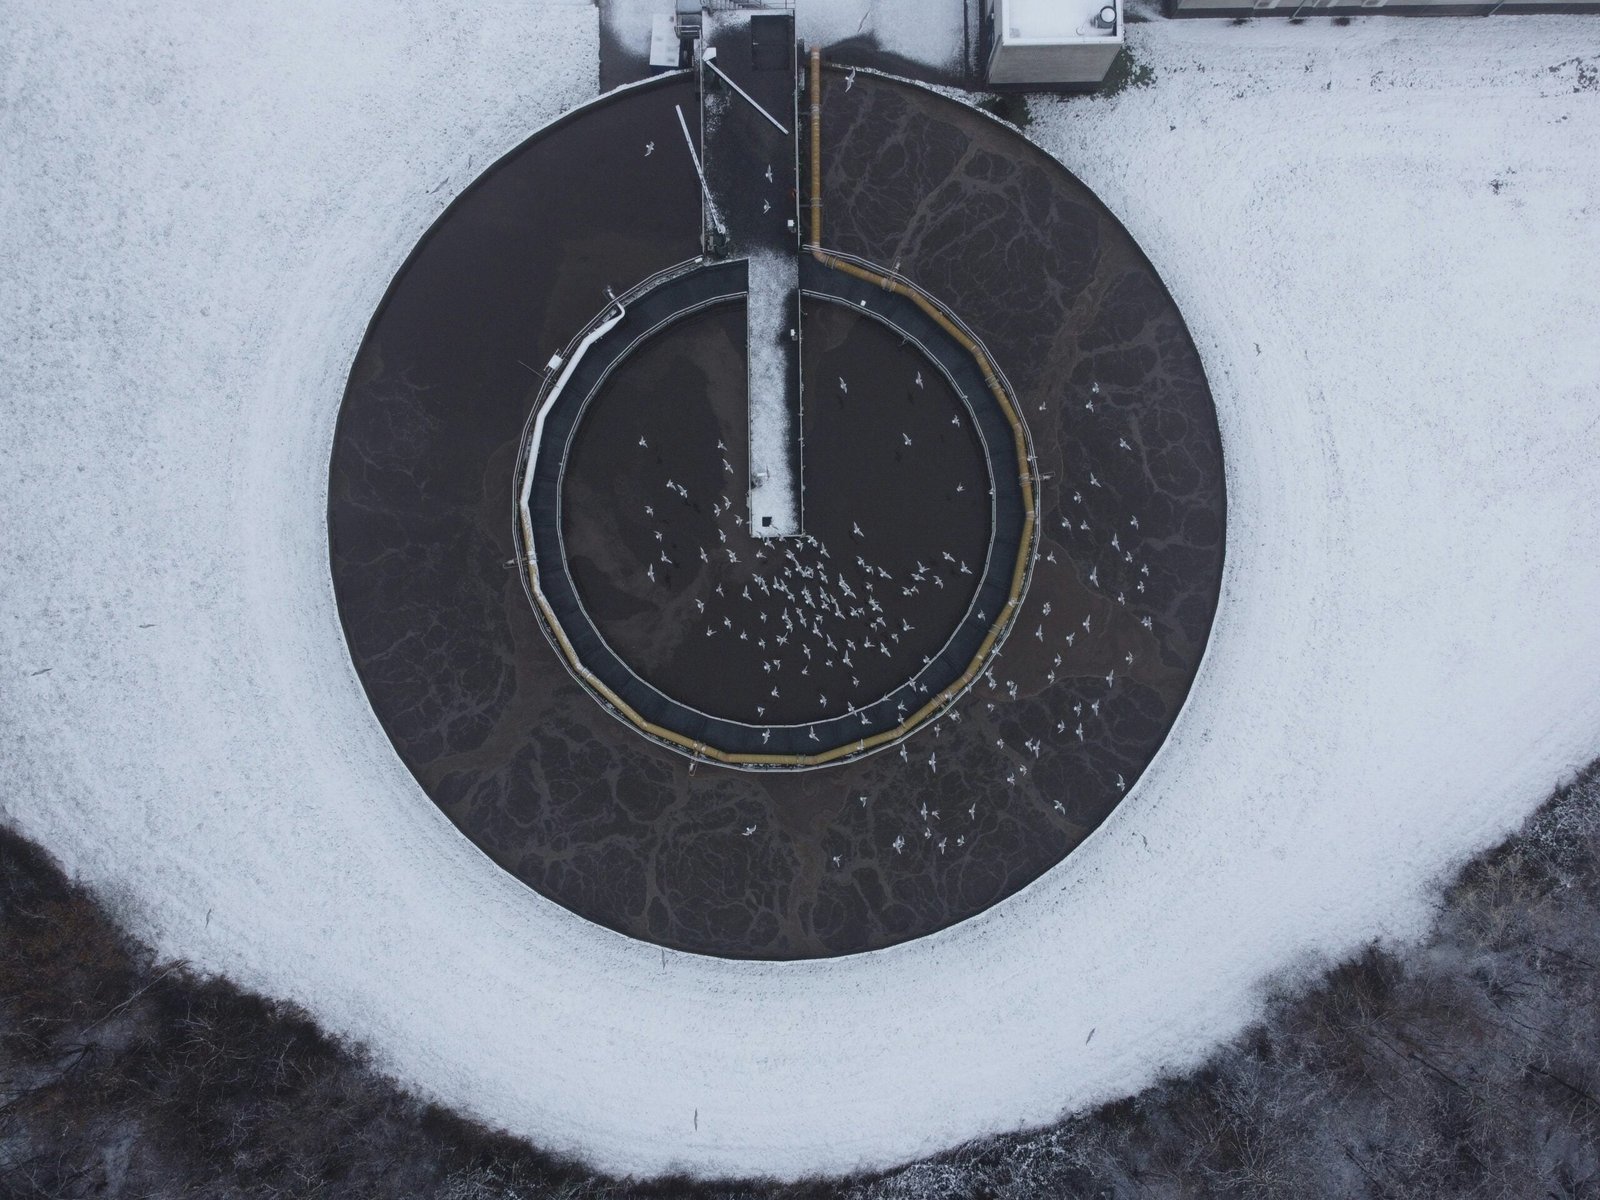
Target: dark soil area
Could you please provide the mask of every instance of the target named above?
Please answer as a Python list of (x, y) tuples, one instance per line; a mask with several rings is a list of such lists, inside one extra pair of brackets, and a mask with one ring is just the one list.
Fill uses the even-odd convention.
[(420, 1101), (374, 1070), (360, 1049), (326, 1037), (302, 1011), (160, 961), (125, 935), (95, 896), (69, 882), (41, 848), (0, 830), (0, 1196), (17, 1200), (72, 1200), (79, 1197), (258, 1197), (480, 1200), (542, 1197), (1013, 1198), (1135, 1197), (1584, 1198), (1600, 1193), (1600, 766), (1553, 796), (1516, 837), (1470, 863), (1441, 895), (1435, 932), (1418, 948), (1379, 948), (1280, 988), (1262, 1021), (1198, 1071), (1042, 1131), (992, 1139), (877, 1177), (793, 1186), (668, 1180), (645, 1185), (602, 1177)]

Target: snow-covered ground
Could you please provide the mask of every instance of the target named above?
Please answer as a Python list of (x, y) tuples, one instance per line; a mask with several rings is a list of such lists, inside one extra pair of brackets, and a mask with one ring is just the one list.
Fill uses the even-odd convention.
[(882, 50), (934, 68), (957, 69), (964, 51), (967, 0), (796, 0), (797, 35), (810, 44), (823, 47), (860, 36), (873, 39)]
[(109, 890), (161, 949), (302, 1002), (424, 1092), (613, 1169), (802, 1172), (891, 1162), (1107, 1097), (1194, 1062), (1251, 1016), (1262, 978), (1376, 935), (1419, 931), (1436, 874), (1506, 830), (1568, 769), (1600, 750), (1600, 134), (1600, 95), (1577, 69), (1600, 24), (1584, 18), (1137, 25), (1128, 34), (1156, 82), (1113, 99), (1038, 105), (1037, 135), (1106, 197), (1171, 284), (1205, 356), (1222, 420), (1230, 484), (1229, 566), (1209, 655), (1170, 742), (1113, 819), (1060, 867), (984, 916), (922, 941), (847, 960), (760, 965), (667, 954), (590, 926), (530, 894), (459, 836), (402, 769), (366, 703), (342, 643), (325, 561), (325, 467), (346, 369), (390, 275), (448, 198), (522, 134), (593, 90), (596, 12), (588, 3), (192, 5), (3, 2), (0, 48), (0, 446), (0, 716), (5, 816)]
[[(797, 36), (812, 45), (825, 46), (859, 37), (872, 39), (885, 51), (934, 68), (955, 68), (962, 57), (967, 0), (796, 0)], [(674, 0), (601, 0), (602, 18), (608, 32), (628, 51), (641, 59), (646, 58), (653, 15), (674, 13)]]

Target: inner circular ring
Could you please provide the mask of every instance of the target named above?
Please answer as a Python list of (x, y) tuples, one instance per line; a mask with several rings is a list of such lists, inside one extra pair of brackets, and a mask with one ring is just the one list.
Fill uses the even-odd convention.
[(607, 711), (645, 736), (686, 756), (749, 770), (802, 770), (843, 762), (893, 745), (945, 711), (982, 675), (987, 661), (1003, 641), (1028, 584), (1038, 499), (1028, 432), (1006, 381), (976, 338), (930, 296), (865, 262), (818, 251), (800, 261), (800, 295), (845, 306), (890, 328), (936, 366), (967, 410), (982, 446), (990, 490), (990, 540), (971, 602), (939, 651), (880, 697), (813, 721), (766, 722), (758, 712), (744, 720), (714, 715), (673, 697), (641, 676), (606, 640), (584, 604), (563, 537), (563, 484), (573, 441), (588, 405), (623, 361), (664, 329), (700, 312), (744, 299), (749, 289), (745, 260), (694, 260), (662, 272), (621, 296), (593, 319), (555, 360), (528, 419), (516, 474), (515, 528), (524, 585), (547, 637), (572, 675)]

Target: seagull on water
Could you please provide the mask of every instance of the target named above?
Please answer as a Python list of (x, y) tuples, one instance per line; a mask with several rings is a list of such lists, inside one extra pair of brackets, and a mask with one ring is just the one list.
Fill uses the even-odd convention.
[(654, 141), (650, 141), (646, 143), (645, 150), (645, 156), (648, 157), (653, 153), (654, 147)]

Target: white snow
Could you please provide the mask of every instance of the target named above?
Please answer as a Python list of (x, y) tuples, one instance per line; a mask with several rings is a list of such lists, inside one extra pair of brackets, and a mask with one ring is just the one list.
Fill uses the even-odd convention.
[[(964, 45), (967, 0), (795, 0), (796, 34), (810, 46), (827, 47), (860, 36), (873, 38), (882, 49), (914, 62), (937, 68), (950, 68), (960, 63)], [(632, 54), (644, 57), (650, 46), (653, 16), (674, 13), (674, 0), (604, 0), (600, 7), (606, 30)], [(709, 14), (712, 20), (726, 22), (749, 14), (721, 11)], [(768, 7), (779, 8), (778, 0), (768, 0)]]
[(113, 895), (161, 950), (305, 1004), (332, 1028), (366, 1039), (395, 1074), (436, 1098), (613, 1169), (798, 1173), (888, 1163), (1124, 1092), (1198, 1059), (1251, 1016), (1262, 980), (1299, 962), (1425, 926), (1431, 878), (1510, 828), (1562, 774), (1600, 750), (1600, 349), (1600, 93), (1580, 88), (1575, 61), (1597, 29), (1588, 18), (1135, 25), (1129, 39), (1158, 80), (1111, 100), (1036, 104), (1039, 134), (1120, 213), (1174, 290), (1206, 359), (1226, 440), (1231, 505), (1225, 590), (1206, 661), (1171, 740), (1114, 818), (1058, 869), (990, 913), (920, 942), (847, 960), (771, 965), (676, 956), (599, 930), (528, 893), (460, 837), (404, 771), (365, 702), (341, 639), (326, 566), (325, 493), (331, 432), (349, 362), (392, 272), (451, 195), (526, 132), (593, 90), (596, 18), (589, 4), (104, 4), (8, 2), (0, 61), (0, 331), (5, 470), (0, 485), (0, 737), (8, 773), (3, 814)]
[(967, 0), (796, 0), (796, 34), (809, 45), (823, 49), (858, 36), (871, 36), (883, 50), (934, 68), (948, 68), (958, 65), (963, 55)]
[(793, 467), (799, 429), (792, 416), (787, 346), (791, 324), (790, 299), (798, 285), (798, 271), (793, 254), (765, 250), (748, 256), (747, 338), (750, 487), (749, 512), (751, 534), (760, 537), (790, 537), (802, 532), (799, 481)]
[(661, 15), (673, 17), (675, 26), (675, 0), (605, 0), (599, 6), (599, 14), (606, 30), (628, 53), (643, 58), (650, 49), (653, 37), (654, 17)]
[[(938, 69), (958, 64), (963, 51), (967, 0), (796, 0), (795, 9), (797, 36), (813, 46), (827, 47), (858, 36), (872, 36), (884, 50)], [(604, 0), (600, 10), (607, 31), (632, 53), (644, 57), (650, 45), (652, 18), (657, 14), (674, 13), (674, 0)], [(719, 22), (738, 18), (739, 13), (718, 11), (710, 16)], [(773, 0), (769, 0), (769, 7), (781, 6)]]

